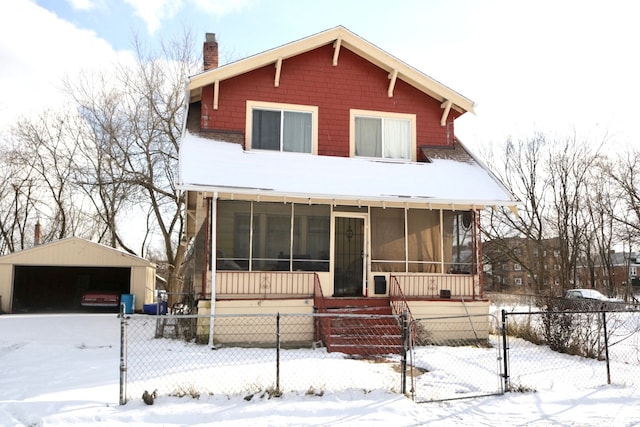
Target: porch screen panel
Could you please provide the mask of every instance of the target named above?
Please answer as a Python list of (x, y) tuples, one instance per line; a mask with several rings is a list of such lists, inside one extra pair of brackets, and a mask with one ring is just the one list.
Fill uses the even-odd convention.
[(461, 212), (443, 211), (444, 241), (445, 267), (449, 273), (471, 273), (472, 269), (472, 240), (473, 226), (472, 215), (470, 211)]
[(301, 205), (294, 205), (293, 270), (298, 271), (329, 271), (330, 231), (330, 210), (329, 206), (312, 205)]
[(409, 272), (437, 273), (441, 273), (441, 263), (440, 210), (425, 210), (411, 209), (407, 211), (408, 246), (409, 266)]
[(217, 240), (216, 244), (217, 248), (217, 270), (248, 270), (249, 266), (250, 248), (250, 232), (251, 222), (250, 209), (251, 207), (250, 202), (219, 200), (217, 210)]
[(280, 203), (254, 203), (253, 214), (253, 223), (254, 231), (252, 261), (252, 270), (289, 270), (290, 261), (289, 258), (291, 239), (291, 205)]
[(406, 260), (405, 252), (404, 221), (404, 209), (390, 208), (371, 208), (371, 246), (372, 254), (371, 269), (375, 272), (404, 272)]

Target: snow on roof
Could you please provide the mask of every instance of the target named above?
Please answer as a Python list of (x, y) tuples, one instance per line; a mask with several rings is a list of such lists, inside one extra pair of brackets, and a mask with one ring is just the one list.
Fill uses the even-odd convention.
[(372, 159), (335, 157), (295, 153), (285, 153), (259, 150), (245, 151), (239, 144), (212, 140), (185, 132), (181, 143), (179, 155), (180, 187), (185, 190), (212, 191), (231, 193), (269, 195), (289, 197), (325, 198), (344, 200), (442, 203), (515, 206), (516, 200), (488, 171), (478, 164), (446, 159), (436, 159), (431, 163), (425, 163), (381, 161)]

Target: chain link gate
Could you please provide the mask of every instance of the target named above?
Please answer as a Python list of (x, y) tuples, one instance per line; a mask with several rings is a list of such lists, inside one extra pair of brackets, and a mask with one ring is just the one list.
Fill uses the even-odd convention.
[(499, 320), (493, 315), (462, 315), (457, 316), (428, 317), (415, 319), (411, 324), (410, 331), (412, 344), (408, 357), (409, 368), (407, 373), (414, 402), (423, 403), (504, 394), (502, 371), (503, 354)]

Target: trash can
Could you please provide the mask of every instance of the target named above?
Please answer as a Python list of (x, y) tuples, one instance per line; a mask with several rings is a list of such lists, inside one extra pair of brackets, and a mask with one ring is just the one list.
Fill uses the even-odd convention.
[(158, 303), (143, 304), (143, 312), (146, 314), (155, 315), (159, 314), (163, 315), (167, 314), (167, 303), (166, 301), (162, 301)]
[(386, 276), (378, 275), (374, 277), (374, 290), (375, 294), (386, 294), (387, 289)]
[(131, 314), (134, 312), (135, 302), (135, 295), (133, 294), (123, 294), (121, 295), (120, 304), (125, 306), (124, 307), (124, 314)]

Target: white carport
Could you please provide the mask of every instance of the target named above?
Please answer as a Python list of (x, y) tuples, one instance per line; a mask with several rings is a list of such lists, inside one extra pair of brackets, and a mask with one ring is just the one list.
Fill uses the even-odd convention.
[(125, 252), (83, 239), (71, 237), (0, 257), (0, 307), (3, 312), (72, 310), (78, 307), (80, 294), (88, 290), (117, 292), (123, 294), (135, 294), (135, 310), (141, 310), (144, 303), (152, 302), (154, 297), (156, 266), (152, 262)]

